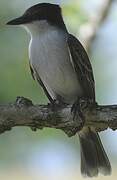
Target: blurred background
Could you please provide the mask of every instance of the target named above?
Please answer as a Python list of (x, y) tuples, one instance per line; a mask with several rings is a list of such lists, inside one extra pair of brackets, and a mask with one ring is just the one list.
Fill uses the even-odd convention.
[[(100, 16), (99, 9), (101, 6), (102, 0), (76, 0), (72, 1), (68, 0), (56, 1), (22, 0), (0, 0), (0, 103), (6, 103), (15, 101), (16, 96), (23, 96), (33, 100), (34, 103), (47, 103), (47, 99), (42, 90), (37, 83), (33, 81), (30, 72), (28, 62), (28, 45), (30, 38), (23, 28), (6, 26), (5, 23), (10, 20), (20, 15), (29, 7), (40, 2), (49, 2), (61, 4), (63, 11), (64, 19), (70, 32), (77, 36), (82, 41), (80, 34), (82, 27), (97, 15)], [(47, 129), (47, 128), (42, 131), (33, 132), (28, 128), (21, 127), (19, 128), (13, 128), (13, 130), (0, 135), (0, 179), (5, 180), (40, 180), (38, 179), (47, 180), (73, 180), (82, 179), (80, 172), (80, 154), (78, 137), (68, 138), (61, 130)], [(117, 1), (113, 0), (109, 9), (108, 14), (98, 29), (95, 39), (91, 42), (90, 57), (94, 72), (96, 84), (96, 96), (98, 104), (117, 104), (117, 29)], [(98, 179), (111, 179), (117, 176), (116, 167), (117, 169), (117, 131), (113, 132), (110, 130), (100, 133), (104, 146), (109, 157), (113, 168), (112, 176), (107, 177), (99, 176)], [(108, 1), (104, 0), (103, 6)]]

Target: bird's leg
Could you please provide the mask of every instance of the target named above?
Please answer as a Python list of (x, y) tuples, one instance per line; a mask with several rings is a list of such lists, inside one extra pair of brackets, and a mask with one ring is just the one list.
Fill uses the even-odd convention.
[(73, 120), (76, 121), (79, 119), (80, 123), (79, 121), (79, 128), (78, 126), (77, 131), (80, 131), (83, 127), (85, 122), (85, 118), (83, 114), (83, 110), (88, 106), (88, 100), (85, 98), (78, 98), (78, 99), (73, 105), (71, 109), (71, 113), (73, 114)]
[(85, 121), (85, 116), (84, 118), (83, 112), (86, 108), (87, 110), (87, 107), (94, 108), (94, 106), (98, 106), (97, 105), (96, 101), (95, 103), (94, 100), (87, 98), (79, 98), (73, 105), (71, 109), (71, 113), (73, 114), (73, 120), (76, 121), (77, 121), (78, 118), (80, 122), (79, 121), (80, 126), (78, 127), (78, 131), (82, 129), (84, 125)]
[(90, 109), (96, 107), (97, 105), (97, 101), (96, 103), (93, 99), (85, 98), (80, 98), (79, 101), (80, 106), (82, 110), (88, 108), (86, 107), (90, 107)]

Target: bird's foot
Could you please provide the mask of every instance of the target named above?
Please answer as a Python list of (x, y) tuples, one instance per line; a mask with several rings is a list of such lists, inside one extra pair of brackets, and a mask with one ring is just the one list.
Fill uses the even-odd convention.
[(54, 102), (48, 103), (48, 107), (52, 109), (53, 110), (57, 110), (63, 108), (64, 108), (68, 105), (67, 104), (62, 102), (63, 101), (59, 101), (55, 99), (52, 101)]
[(85, 118), (83, 114), (83, 110), (87, 108), (88, 107), (88, 103), (87, 99), (83, 98), (81, 98), (77, 100), (73, 105), (71, 109), (71, 113), (73, 114), (73, 120), (76, 121), (78, 120), (79, 122), (79, 127), (77, 129), (79, 132), (83, 127), (85, 122)]
[(73, 105), (71, 109), (71, 113), (73, 114), (73, 120), (75, 121), (79, 120), (79, 124), (78, 131), (80, 131), (83, 127), (85, 122), (85, 118), (83, 114), (83, 112), (88, 108), (86, 107), (94, 108), (94, 105), (96, 108), (97, 104), (98, 103), (94, 102), (94, 100), (86, 98), (81, 98), (77, 100)]
[(80, 98), (79, 101), (79, 103), (81, 111), (83, 111), (88, 108), (90, 108), (90, 110), (94, 108), (98, 105), (97, 102), (96, 102), (92, 99), (84, 98)]

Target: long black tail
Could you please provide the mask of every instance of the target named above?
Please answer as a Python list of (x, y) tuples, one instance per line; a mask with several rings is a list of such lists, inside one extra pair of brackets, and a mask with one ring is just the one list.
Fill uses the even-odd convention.
[(101, 142), (99, 135), (95, 131), (91, 130), (92, 129), (87, 127), (83, 129), (79, 134), (80, 143), (81, 147), (81, 172), (83, 176), (88, 177), (86, 176), (90, 177), (97, 176), (99, 172), (100, 173), (104, 175), (108, 175), (111, 174), (111, 166), (108, 158)]

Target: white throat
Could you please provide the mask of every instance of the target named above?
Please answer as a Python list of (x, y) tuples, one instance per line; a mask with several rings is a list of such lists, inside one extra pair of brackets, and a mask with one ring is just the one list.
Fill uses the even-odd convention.
[(31, 36), (31, 37), (44, 34), (45, 33), (48, 31), (56, 30), (57, 28), (56, 27), (51, 25), (45, 20), (40, 20), (42, 21), (34, 21), (28, 24), (23, 25), (23, 26), (26, 30)]

